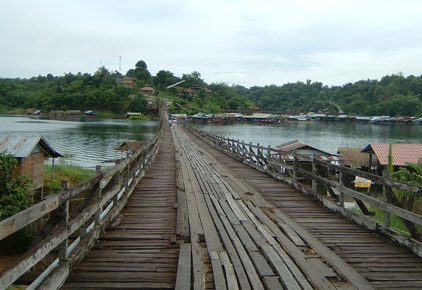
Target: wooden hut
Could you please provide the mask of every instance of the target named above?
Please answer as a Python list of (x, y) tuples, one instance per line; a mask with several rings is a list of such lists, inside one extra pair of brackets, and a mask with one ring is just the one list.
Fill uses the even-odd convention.
[(55, 158), (63, 156), (54, 149), (42, 136), (36, 137), (20, 137), (14, 136), (12, 137), (6, 137), (0, 140), (0, 152), (6, 152), (14, 156), (18, 161), (17, 174), (27, 174), (31, 179), (34, 189), (42, 188), (44, 176), (44, 159), (47, 157)]
[(124, 141), (122, 144), (114, 148), (115, 151), (119, 151), (123, 153), (126, 153), (126, 157), (131, 155), (132, 154), (142, 146), (146, 141)]
[[(408, 163), (422, 163), (422, 144), (392, 144), (392, 165), (399, 167), (406, 167)], [(390, 143), (373, 143), (366, 146), (361, 152), (369, 154), (369, 164), (378, 168), (378, 174), (381, 175), (382, 173), (382, 169), (388, 165), (388, 158), (390, 150)]]
[(79, 110), (67, 110), (66, 113), (66, 115), (77, 116), (81, 116), (82, 114), (83, 113)]
[[(368, 154), (364, 153), (362, 153), (362, 148), (356, 148), (342, 147), (338, 149), (338, 153), (342, 156), (343, 160), (343, 165), (350, 167), (357, 168), (364, 168), (368, 169), (370, 166), (369, 161)], [(376, 156), (373, 157), (373, 158), (375, 162), (377, 161)]]
[(287, 162), (293, 162), (294, 158), (293, 155), (289, 155), (288, 153), (296, 153), (301, 155), (310, 156), (316, 159), (329, 162), (335, 164), (340, 164), (342, 161), (342, 157), (338, 154), (333, 154), (305, 143), (298, 140), (295, 140), (282, 144), (275, 148), (282, 151), (280, 158)]

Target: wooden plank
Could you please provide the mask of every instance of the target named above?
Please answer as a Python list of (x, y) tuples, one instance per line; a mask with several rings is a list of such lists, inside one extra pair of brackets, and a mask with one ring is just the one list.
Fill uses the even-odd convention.
[(261, 247), (267, 259), (269, 260), (279, 276), (281, 281), (283, 284), (287, 289), (299, 289), (301, 288), (291, 273), (288, 268), (277, 254), (271, 246), (267, 246), (265, 245)]
[(180, 190), (177, 190), (177, 219), (176, 234), (183, 237), (187, 238), (190, 236), (189, 231), (190, 233), (189, 226), (188, 213), (186, 197), (185, 192)]
[(278, 290), (282, 289), (282, 287), (278, 278), (274, 276), (265, 276), (264, 278), (263, 276), (263, 281), (266, 288), (266, 289), (271, 290)]
[(336, 270), (339, 273), (359, 289), (373, 289), (372, 285), (361, 275), (354, 269), (338, 256), (327, 247), (314, 237), (302, 227), (278, 209), (273, 212), (279, 217), (286, 223), (292, 226), (295, 230), (308, 244), (319, 252)]
[(290, 239), (295, 245), (301, 247), (299, 246), (305, 247), (306, 245), (304, 241), (300, 237), (288, 224), (281, 222), (277, 223), (282, 230)]
[(236, 225), (236, 224), (232, 226), (240, 239), (242, 243), (248, 251), (252, 251), (255, 252), (259, 251), (255, 244), (252, 240), (243, 226), (244, 225)]
[(260, 252), (249, 252), (249, 254), (261, 278), (265, 276), (274, 276), (274, 273), (270, 266), (269, 266), (267, 262)]
[(191, 279), (191, 244), (187, 243), (182, 243), (180, 246), (179, 260), (178, 265), (177, 271), (176, 284), (175, 289), (178, 290), (190, 289)]
[(318, 258), (314, 258), (310, 257), (309, 259), (308, 257), (308, 261), (321, 271), (323, 275), (327, 278), (336, 278), (337, 276), (337, 274), (330, 268)]
[[(215, 224), (219, 232), (221, 238), (224, 244), (226, 250), (229, 254), (234, 265), (235, 265), (234, 269), (236, 272), (241, 289), (250, 289), (250, 285), (246, 274), (238, 255), (233, 245), (231, 240), (226, 232), (217, 212), (215, 210), (212, 203), (212, 199), (206, 194), (205, 198), (209, 208)], [(220, 258), (223, 264), (223, 259), (220, 255)], [(218, 204), (217, 200), (214, 201)]]
[[(185, 190), (187, 199), (188, 213), (189, 224), (191, 241), (192, 245), (192, 262), (193, 266), (194, 288), (197, 289), (203, 289), (205, 286), (205, 268), (203, 263), (204, 259), (202, 249), (200, 245), (200, 236), (204, 234), (202, 227), (200, 223), (200, 219), (198, 209), (196, 205), (196, 201), (195, 194), (193, 190), (192, 184), (185, 179)], [(183, 160), (181, 163), (181, 167), (183, 171), (183, 176), (189, 176), (188, 169), (188, 165)]]
[(262, 284), (256, 271), (247, 253), (239, 239), (235, 233), (229, 222), (227, 218), (221, 216), (221, 220), (229, 235), (232, 241), (241, 260), (250, 281), (252, 285), (253, 289), (264, 289)]
[(219, 252), (219, 257), (220, 255), (221, 262), (224, 268), (227, 280), (227, 288), (230, 290), (238, 290), (239, 286), (236, 277), (233, 267), (233, 266), (230, 262), (229, 258), (226, 252)]
[[(223, 290), (227, 289), (225, 276), (222, 268), (222, 264), (218, 252), (211, 252), (210, 255), (213, 270), (214, 278), (215, 289), (218, 290)], [(189, 288), (184, 288), (187, 289)]]
[[(264, 214), (260, 208), (254, 206), (249, 202), (247, 202), (249, 209), (260, 218), (261, 221), (269, 227), (276, 236), (281, 245), (286, 251), (285, 253), (281, 248), (278, 244), (271, 240), (275, 249), (280, 256), (286, 264), (292, 271), (292, 272), (296, 278), (301, 284), (304, 289), (312, 289), (306, 279), (301, 273), (301, 272), (297, 267), (291, 260), (289, 256), (293, 258), (299, 266), (307, 275), (312, 282), (320, 289), (331, 289), (332, 285), (327, 279), (325, 279), (321, 272), (308, 263), (304, 254), (301, 250), (294, 245), (288, 237), (284, 235), (278, 227)], [(286, 254), (287, 251), (290, 255)]]
[(4, 239), (11, 234), (19, 230), (57, 208), (58, 208), (59, 204), (59, 199), (58, 195), (48, 195), (46, 199), (2, 221), (0, 221), (0, 240)]
[(220, 198), (219, 203), (224, 212), (226, 217), (230, 220), (230, 223), (234, 225), (240, 225), (240, 222), (236, 216), (232, 211), (228, 204), (226, 199), (221, 199)]

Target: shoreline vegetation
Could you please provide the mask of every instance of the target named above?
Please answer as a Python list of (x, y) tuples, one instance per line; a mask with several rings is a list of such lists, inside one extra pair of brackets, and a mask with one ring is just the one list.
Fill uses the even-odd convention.
[(41, 75), (26, 79), (14, 78), (16, 79), (0, 78), (0, 113), (8, 113), (23, 114), (28, 108), (35, 108), (45, 114), (55, 111), (77, 110), (98, 112), (97, 117), (122, 117), (128, 112), (137, 112), (147, 116), (154, 116), (159, 105), (165, 102), (169, 109), (170, 113), (192, 115), (199, 113), (216, 114), (228, 110), (247, 110), (251, 108), (257, 108), (262, 111), (319, 112), (341, 113), (358, 116), (405, 116), (422, 117), (422, 76), (404, 76), (400, 73), (385, 76), (378, 80), (363, 80), (338, 86), (329, 87), (320, 82), (309, 80), (279, 85), (253, 86), (249, 88), (239, 85), (222, 83), (206, 83), (199, 72), (195, 71), (178, 77), (168, 70), (161, 70), (154, 76), (149, 73), (146, 62), (142, 60), (135, 63), (135, 68), (127, 71), (125, 75), (116, 71), (112, 72), (101, 66), (94, 74), (82, 73), (66, 73), (62, 76)]

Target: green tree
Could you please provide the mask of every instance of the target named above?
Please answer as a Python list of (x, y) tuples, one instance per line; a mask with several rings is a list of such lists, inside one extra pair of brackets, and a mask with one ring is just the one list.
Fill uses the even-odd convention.
[(25, 176), (16, 174), (17, 160), (11, 155), (5, 152), (1, 152), (0, 155), (0, 220), (3, 220), (29, 207), (33, 201), (31, 181)]
[(135, 65), (135, 69), (132, 69), (127, 72), (126, 75), (131, 77), (135, 77), (137, 78), (145, 84), (145, 83), (150, 81), (151, 77), (151, 75), (149, 71), (148, 70), (146, 62), (142, 60), (139, 60)]

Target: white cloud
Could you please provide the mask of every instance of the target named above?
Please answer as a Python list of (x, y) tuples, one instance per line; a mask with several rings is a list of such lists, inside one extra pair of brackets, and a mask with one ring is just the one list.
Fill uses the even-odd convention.
[(325, 0), (315, 1), (307, 0), (291, 1), (269, 0), (212, 0), (200, 1), (187, 0), (175, 1), (163, 0), (147, 1), (125, 0), (119, 1), (43, 0), (37, 1), (17, 0), (3, 3), (0, 15), (0, 77), (30, 77), (35, 75), (51, 73), (58, 75), (69, 72), (94, 72), (101, 62), (110, 70), (117, 70), (119, 66), (119, 56), (122, 56), (122, 72), (132, 68), (138, 60), (144, 59), (153, 75), (162, 69), (173, 71), (177, 76), (199, 70), (206, 82), (217, 82), (238, 83), (245, 86), (286, 83), (311, 79), (329, 85), (338, 85), (363, 79), (376, 78), (401, 71), (405, 74), (420, 75), (422, 41), (418, 31), (421, 26), (422, 2), (417, 0), (379, 0), (365, 1)]

